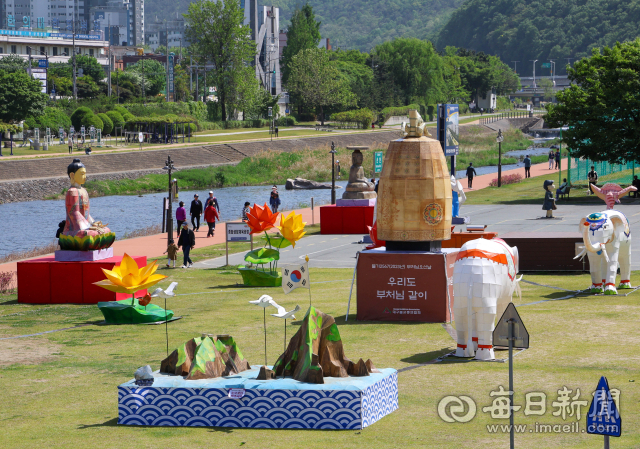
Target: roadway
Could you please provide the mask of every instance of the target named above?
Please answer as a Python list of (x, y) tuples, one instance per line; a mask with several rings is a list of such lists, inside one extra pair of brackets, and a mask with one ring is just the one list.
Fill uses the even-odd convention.
[[(578, 232), (580, 219), (591, 213), (605, 209), (604, 205), (600, 208), (589, 205), (581, 206), (575, 205), (565, 206), (560, 203), (553, 219), (544, 218), (545, 212), (538, 205), (479, 205), (462, 207), (462, 214), (471, 217), (472, 224), (486, 224), (488, 231), (498, 232), (498, 236), (510, 232)], [(304, 260), (305, 255), (309, 255), (311, 267), (332, 268), (354, 268), (356, 253), (367, 245), (357, 243), (362, 239), (362, 235), (314, 235), (300, 239), (295, 248), (289, 247), (281, 251), (280, 265), (299, 263)], [(630, 221), (632, 234), (640, 233), (640, 208), (632, 204), (618, 205), (616, 209), (624, 213)], [(631, 258), (632, 270), (640, 270), (640, 239), (632, 240), (632, 253)], [(195, 263), (194, 268), (209, 268), (225, 266), (225, 257)], [(229, 263), (236, 266), (243, 263), (245, 252), (229, 255)]]

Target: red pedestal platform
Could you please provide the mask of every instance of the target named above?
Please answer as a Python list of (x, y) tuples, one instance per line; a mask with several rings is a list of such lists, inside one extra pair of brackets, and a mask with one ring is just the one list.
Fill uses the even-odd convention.
[[(101, 267), (110, 270), (116, 265), (120, 265), (122, 257), (113, 257), (97, 261), (75, 262), (56, 262), (54, 256), (49, 256), (17, 263), (18, 291), (18, 302), (22, 303), (45, 304), (94, 304), (105, 301), (112, 301), (130, 298), (129, 294), (112, 292), (92, 284), (105, 279)], [(140, 268), (148, 263), (146, 256), (133, 257)], [(136, 297), (145, 296), (147, 289), (136, 292)]]
[(453, 286), (451, 282), (453, 274), (453, 266), (458, 253), (458, 249), (446, 249), (441, 253), (405, 252), (388, 252), (379, 248), (374, 250), (364, 251), (359, 254), (357, 269), (357, 320), (436, 322), (449, 322), (453, 320)]
[(321, 219), (320, 224), (321, 230), (321, 234), (368, 234), (367, 226), (373, 226), (374, 216), (374, 206), (344, 206), (326, 205), (320, 207), (320, 213)]

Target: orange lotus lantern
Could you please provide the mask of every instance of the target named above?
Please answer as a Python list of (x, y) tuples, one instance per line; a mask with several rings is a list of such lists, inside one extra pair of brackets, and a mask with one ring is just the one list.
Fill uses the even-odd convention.
[(272, 213), (268, 205), (265, 203), (263, 207), (256, 204), (252, 207), (247, 215), (248, 223), (247, 223), (251, 230), (250, 234), (256, 234), (265, 231), (274, 227), (277, 219), (278, 213)]

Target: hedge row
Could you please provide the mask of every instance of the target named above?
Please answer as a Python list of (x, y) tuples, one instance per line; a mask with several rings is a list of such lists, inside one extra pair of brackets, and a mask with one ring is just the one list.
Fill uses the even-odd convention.
[(333, 121), (343, 123), (357, 123), (361, 128), (366, 129), (371, 127), (371, 125), (375, 118), (374, 114), (371, 110), (367, 108), (362, 109), (354, 110), (337, 113), (334, 113), (331, 117)]

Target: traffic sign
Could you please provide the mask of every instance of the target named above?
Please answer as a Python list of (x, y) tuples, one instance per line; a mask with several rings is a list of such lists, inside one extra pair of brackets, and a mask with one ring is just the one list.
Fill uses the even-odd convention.
[(621, 433), (621, 419), (615, 403), (612, 398), (606, 377), (602, 376), (599, 382), (589, 409), (587, 417), (587, 433), (608, 436), (620, 437)]
[(38, 67), (43, 68), (48, 68), (48, 60), (44, 59), (39, 59), (38, 63)]
[(383, 161), (383, 152), (381, 151), (377, 151), (375, 152), (374, 153), (374, 173), (376, 174), (381, 173), (382, 169)]
[(551, 63), (542, 63), (541, 67), (544, 68), (551, 68)]
[(513, 303), (509, 303), (506, 309), (495, 328), (493, 332), (493, 346), (509, 347), (509, 342), (508, 338), (509, 332), (509, 328), (508, 330), (510, 320), (513, 320), (513, 348), (524, 349), (529, 348), (529, 334), (524, 325)]

